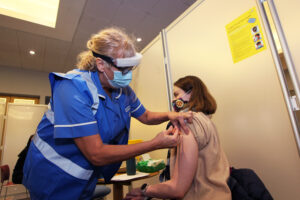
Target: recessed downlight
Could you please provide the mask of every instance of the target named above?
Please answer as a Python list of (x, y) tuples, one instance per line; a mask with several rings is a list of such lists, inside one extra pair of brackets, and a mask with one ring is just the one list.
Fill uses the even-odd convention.
[(141, 42), (142, 40), (142, 38), (137, 38), (137, 42)]
[(35, 55), (35, 51), (34, 50), (30, 50), (29, 53), (31, 55)]

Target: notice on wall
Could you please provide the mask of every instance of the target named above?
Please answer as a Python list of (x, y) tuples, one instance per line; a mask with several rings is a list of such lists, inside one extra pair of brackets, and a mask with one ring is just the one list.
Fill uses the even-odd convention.
[(234, 20), (230, 23), (226, 25), (226, 29), (229, 42), (232, 55), (233, 62), (236, 63), (242, 60), (258, 53), (266, 49), (266, 44), (263, 35), (257, 12), (255, 7), (254, 7)]

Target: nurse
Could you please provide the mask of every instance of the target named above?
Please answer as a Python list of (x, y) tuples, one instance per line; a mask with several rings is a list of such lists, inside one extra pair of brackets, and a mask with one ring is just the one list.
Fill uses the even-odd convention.
[[(136, 52), (133, 42), (123, 31), (117, 28), (109, 28), (101, 31), (91, 37), (87, 44), (88, 50), (80, 54), (78, 58), (77, 68), (65, 74), (61, 73), (50, 73), (49, 77), (51, 86), (52, 98), (49, 107), (38, 126), (37, 131), (30, 146), (25, 163), (23, 183), (29, 191), (32, 200), (38, 200), (51, 199), (55, 200), (78, 199), (91, 199), (98, 177), (104, 177), (105, 181), (109, 181), (118, 170), (122, 161), (134, 156), (150, 151), (163, 148), (175, 147), (179, 142), (178, 127), (188, 131), (184, 121), (192, 121), (192, 113), (158, 112), (151, 112), (144, 107), (136, 96), (133, 90), (128, 86), (132, 77), (132, 69), (140, 63), (142, 55)], [(158, 124), (170, 120), (178, 126), (161, 132), (152, 140), (137, 144), (127, 145), (131, 116), (146, 124)]]

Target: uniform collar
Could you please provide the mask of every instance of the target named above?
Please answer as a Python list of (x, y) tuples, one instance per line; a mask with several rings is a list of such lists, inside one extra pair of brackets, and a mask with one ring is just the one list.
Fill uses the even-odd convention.
[[(96, 86), (98, 91), (98, 96), (103, 99), (106, 99), (107, 95), (108, 96), (104, 90), (100, 81), (99, 76), (97, 71), (93, 72), (91, 72), (92, 75), (92, 79)], [(119, 99), (122, 94), (122, 88), (118, 89), (114, 89), (112, 93), (112, 98)]]

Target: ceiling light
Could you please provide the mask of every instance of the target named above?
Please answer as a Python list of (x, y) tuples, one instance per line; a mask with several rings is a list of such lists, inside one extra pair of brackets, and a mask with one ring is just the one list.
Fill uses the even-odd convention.
[(142, 38), (137, 38), (137, 42), (141, 42), (142, 40)]
[(31, 50), (29, 52), (30, 55), (35, 55), (35, 51)]
[(0, 14), (31, 22), (50, 27), (55, 28), (56, 24), (57, 15), (59, 6), (59, 1), (61, 0), (26, 0), (28, 1), (20, 0), (1, 0), (0, 9)]

